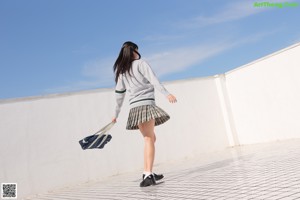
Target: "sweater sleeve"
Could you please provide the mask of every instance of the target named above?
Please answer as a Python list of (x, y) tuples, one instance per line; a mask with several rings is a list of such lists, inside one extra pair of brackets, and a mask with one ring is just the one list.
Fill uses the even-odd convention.
[(143, 76), (157, 89), (164, 95), (167, 96), (170, 94), (166, 89), (160, 82), (156, 76), (152, 69), (148, 63), (144, 61), (142, 61), (140, 66), (140, 70)]
[(121, 110), (121, 106), (122, 107), (126, 92), (126, 90), (123, 80), (122, 75), (120, 75), (117, 83), (115, 89), (116, 104), (115, 113), (115, 118), (117, 118)]

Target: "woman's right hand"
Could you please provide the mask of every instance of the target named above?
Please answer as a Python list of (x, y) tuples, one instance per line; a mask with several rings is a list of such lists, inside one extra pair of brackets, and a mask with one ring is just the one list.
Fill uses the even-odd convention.
[(170, 93), (167, 97), (170, 103), (176, 103), (177, 101), (176, 97), (173, 95), (171, 94)]

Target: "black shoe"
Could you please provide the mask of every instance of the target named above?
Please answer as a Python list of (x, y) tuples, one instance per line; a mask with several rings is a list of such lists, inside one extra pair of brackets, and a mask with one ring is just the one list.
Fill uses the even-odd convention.
[(148, 176), (144, 179), (143, 180), (140, 184), (140, 187), (145, 187), (153, 185), (157, 184), (156, 183), (154, 176), (152, 174)]
[[(155, 180), (158, 181), (162, 179), (163, 178), (164, 178), (163, 174), (157, 174), (153, 173)], [(145, 174), (143, 174), (142, 178), (144, 181)]]

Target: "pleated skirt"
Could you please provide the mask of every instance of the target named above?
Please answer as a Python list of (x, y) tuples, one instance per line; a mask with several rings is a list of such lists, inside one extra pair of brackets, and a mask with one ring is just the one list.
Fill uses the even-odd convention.
[(170, 119), (170, 116), (162, 109), (155, 105), (144, 105), (132, 108), (131, 107), (129, 114), (126, 129), (129, 130), (134, 130), (139, 129), (138, 126), (141, 122), (142, 123), (155, 119), (155, 126), (157, 126), (164, 123)]

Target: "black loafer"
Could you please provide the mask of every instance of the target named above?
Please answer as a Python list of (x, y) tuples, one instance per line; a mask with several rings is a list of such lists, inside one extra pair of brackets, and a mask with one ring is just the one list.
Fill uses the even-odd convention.
[(153, 185), (157, 184), (156, 183), (154, 176), (152, 174), (148, 176), (144, 179), (143, 180), (140, 184), (140, 187), (145, 187)]
[[(155, 180), (158, 181), (164, 178), (163, 174), (157, 174), (153, 173)], [(144, 179), (145, 175), (143, 173), (142, 179)]]

